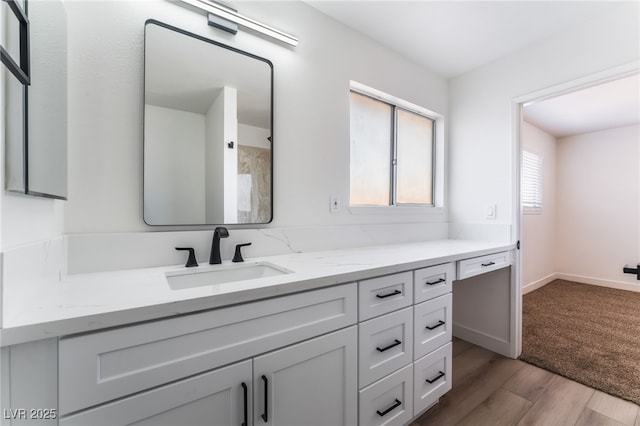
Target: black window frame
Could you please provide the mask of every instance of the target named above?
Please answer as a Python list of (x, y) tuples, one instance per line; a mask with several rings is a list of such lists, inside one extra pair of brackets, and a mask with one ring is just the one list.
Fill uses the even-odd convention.
[(26, 86), (30, 85), (30, 55), (29, 22), (27, 13), (28, 9), (27, 0), (24, 0), (24, 9), (18, 4), (16, 0), (1, 0), (8, 4), (9, 8), (13, 13), (19, 24), (20, 51), (18, 60), (14, 59), (4, 47), (0, 45), (0, 60), (15, 77), (19, 80), (22, 85)]

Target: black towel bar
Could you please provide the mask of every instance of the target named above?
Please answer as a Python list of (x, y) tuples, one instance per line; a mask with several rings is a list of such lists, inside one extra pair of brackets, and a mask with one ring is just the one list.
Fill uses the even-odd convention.
[(637, 278), (637, 280), (640, 280), (640, 262), (635, 269), (627, 265), (626, 264), (623, 268), (623, 272), (626, 273), (632, 274), (636, 274)]

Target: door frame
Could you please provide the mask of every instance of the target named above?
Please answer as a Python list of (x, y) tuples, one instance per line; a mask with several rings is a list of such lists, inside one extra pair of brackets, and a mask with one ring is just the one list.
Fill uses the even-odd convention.
[[(587, 88), (604, 83), (640, 73), (640, 59), (628, 63), (541, 89), (513, 98), (511, 103), (512, 155), (512, 168), (513, 172), (512, 179), (514, 183), (512, 190), (512, 199), (516, 201), (512, 211), (512, 221), (515, 225), (515, 236), (514, 243), (521, 241), (522, 233), (521, 186), (521, 156), (522, 150), (521, 131), (523, 118), (522, 116), (523, 106)], [(522, 259), (521, 250), (516, 250), (514, 260), (516, 267), (512, 269), (512, 280), (515, 284), (511, 297), (511, 353), (514, 358), (519, 357), (522, 351)]]

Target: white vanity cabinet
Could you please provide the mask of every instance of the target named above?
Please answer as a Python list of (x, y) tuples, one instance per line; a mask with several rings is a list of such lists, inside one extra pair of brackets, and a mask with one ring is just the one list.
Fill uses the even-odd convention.
[(315, 423), (320, 424), (351, 425), (357, 422), (356, 392), (357, 334), (355, 325), (357, 317), (356, 284), (336, 286), (174, 318), (59, 339), (59, 406), (62, 425), (103, 424), (123, 425), (140, 424), (287, 425)]
[[(116, 322), (110, 329), (106, 323), (83, 325), (89, 318), (78, 318), (79, 325), (40, 340), (27, 340), (3, 347), (0, 353), (3, 412), (15, 416), (1, 424), (22, 424), (23, 408), (46, 408), (55, 414), (45, 424), (76, 425), (242, 425), (246, 426), (327, 425), (407, 425), (435, 403), (452, 387), (452, 334), (503, 354), (517, 333), (509, 318), (513, 289), (510, 252), (503, 246), (469, 253), (466, 242), (459, 253), (434, 259), (413, 258), (390, 266), (333, 276), (321, 277), (321, 281), (291, 281), (284, 296), (277, 287), (257, 287), (250, 293), (214, 309), (207, 298), (200, 300), (203, 311), (192, 311), (179, 304), (147, 305), (167, 316), (136, 323)], [(118, 310), (109, 311), (107, 320), (120, 314)]]
[(453, 262), (415, 270), (359, 281), (360, 322), (359, 330), (359, 422), (361, 426), (406, 424), (433, 404), (451, 388), (452, 282), (456, 277)]
[(355, 424), (357, 415), (355, 398), (356, 382), (356, 326), (345, 329), (190, 378), (64, 417), (59, 421), (62, 426), (83, 425), (182, 425), (187, 426), (216, 425), (294, 425), (309, 424), (346, 426)]

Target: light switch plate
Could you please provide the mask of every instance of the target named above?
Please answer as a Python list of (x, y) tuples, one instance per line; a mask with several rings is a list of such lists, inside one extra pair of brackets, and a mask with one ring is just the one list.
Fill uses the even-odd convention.
[(491, 220), (496, 220), (497, 212), (497, 205), (495, 204), (487, 204), (485, 207), (485, 218)]

